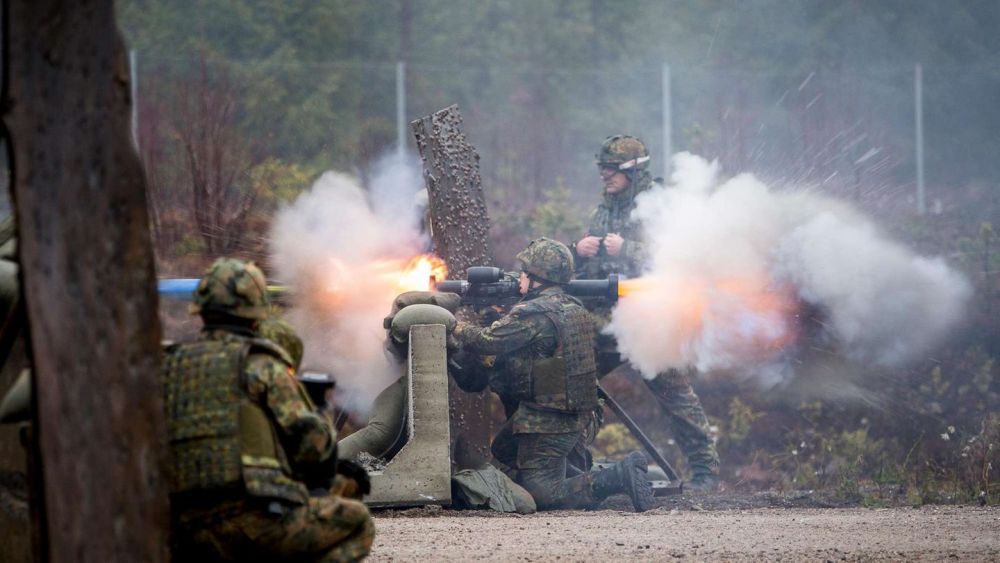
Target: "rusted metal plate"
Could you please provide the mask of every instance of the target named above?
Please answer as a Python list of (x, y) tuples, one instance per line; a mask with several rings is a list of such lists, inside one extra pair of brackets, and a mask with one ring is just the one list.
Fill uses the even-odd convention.
[(129, 134), (130, 98), (129, 75), (123, 43), (116, 29), (113, 1), (10, 0), (4, 15), (8, 68), (4, 120), (11, 137), (21, 267), (37, 408), (37, 429), (43, 473), (47, 539), (42, 561), (166, 561), (169, 514), (163, 471), (166, 452), (164, 419), (158, 381), (160, 335), (154, 265), (149, 231), (144, 176)]

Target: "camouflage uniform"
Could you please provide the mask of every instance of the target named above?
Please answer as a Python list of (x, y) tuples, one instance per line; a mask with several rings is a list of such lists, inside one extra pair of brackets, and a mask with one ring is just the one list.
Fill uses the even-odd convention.
[[(568, 282), (572, 275), (572, 257), (565, 245), (541, 238), (518, 256), (533, 283), (540, 282), (539, 287), (529, 290), (521, 301), (505, 316), (486, 329), (459, 322), (454, 335), (464, 349), (480, 356), (494, 356), (496, 361), (489, 372), (489, 386), (501, 397), (509, 418), (493, 441), (491, 448), (495, 459), (514, 481), (529, 491), (540, 509), (588, 507), (613, 492), (626, 492), (625, 488), (644, 487), (640, 494), (648, 497), (636, 502), (637, 509), (646, 510), (652, 497), (648, 485), (637, 470), (645, 461), (641, 456), (622, 465), (622, 469), (603, 475), (587, 472), (568, 477), (567, 458), (585, 441), (585, 433), (598, 407), (593, 325), (589, 315), (577, 299), (565, 294), (561, 285)], [(539, 263), (552, 266), (540, 269)]]
[[(31, 382), (30, 371), (26, 366), (12, 382), (6, 380), (5, 373), (16, 373), (17, 366), (6, 366), (16, 342), (23, 337), (25, 325), (23, 311), (23, 306), (20, 302), (20, 294), (14, 217), (10, 215), (0, 221), (0, 324), (0, 368), (8, 368), (0, 373), (0, 390), (7, 389), (0, 403), (0, 423), (18, 423), (29, 422), (31, 417)], [(16, 357), (21, 357), (24, 353), (17, 353)], [(5, 385), (9, 383), (13, 384), (9, 387)]]
[(279, 319), (269, 318), (259, 323), (257, 332), (260, 336), (273, 342), (282, 348), (288, 355), (292, 363), (292, 368), (298, 372), (304, 355), (304, 343), (290, 324), (283, 320)]
[[(544, 304), (582, 308), (557, 285), (528, 296), (499, 321), (484, 329), (461, 323), (456, 330), (456, 337), (463, 346), (480, 355), (495, 355), (497, 359), (490, 374), (490, 387), (500, 396), (510, 416), (492, 443), (493, 454), (515, 482), (526, 488), (533, 496), (539, 509), (584, 507), (592, 504), (591, 481), (588, 473), (567, 479), (566, 457), (583, 438), (592, 410), (569, 410), (543, 406), (528, 399), (524, 385), (536, 359), (552, 358), (559, 345), (559, 329), (537, 305)], [(596, 381), (592, 372), (591, 377), (596, 402)]]
[[(591, 215), (588, 231), (588, 235), (602, 238), (610, 233), (618, 233), (625, 241), (618, 256), (609, 256), (602, 243), (598, 256), (584, 258), (573, 253), (577, 264), (577, 276), (581, 279), (602, 279), (613, 273), (630, 278), (640, 277), (647, 254), (640, 225), (631, 218), (636, 196), (652, 187), (653, 181), (643, 162), (624, 171), (631, 180), (627, 189), (615, 194), (604, 193), (602, 201)], [(719, 458), (709, 432), (709, 424), (700, 400), (691, 386), (688, 374), (679, 370), (668, 370), (649, 380), (640, 377), (652, 391), (667, 416), (671, 432), (687, 457), (689, 467), (696, 481), (717, 476), (719, 471)], [(597, 351), (600, 378), (618, 367), (638, 375), (637, 370), (630, 365), (623, 365), (615, 339), (601, 331), (610, 320), (611, 306), (596, 304), (590, 308), (598, 328)], [(648, 156), (645, 146), (636, 138), (625, 136), (615, 136), (606, 140), (601, 152), (597, 157), (600, 166), (616, 165), (641, 155)]]
[(375, 533), (368, 510), (362, 503), (327, 494), (312, 497), (307, 487), (320, 487), (330, 482), (335, 464), (335, 432), (327, 420), (314, 412), (312, 403), (294, 377), (292, 361), (283, 349), (253, 332), (254, 323), (268, 314), (263, 275), (251, 264), (221, 259), (212, 266), (199, 286), (191, 311), (201, 313), (207, 324), (199, 340), (170, 347), (161, 374), (170, 440), (170, 487), (174, 526), (174, 558), (235, 561), (246, 560), (353, 561), (367, 556)]

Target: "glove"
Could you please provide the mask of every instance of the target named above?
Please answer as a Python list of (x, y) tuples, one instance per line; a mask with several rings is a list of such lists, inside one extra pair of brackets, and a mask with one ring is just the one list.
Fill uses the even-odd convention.
[(337, 474), (331, 489), (331, 493), (347, 498), (351, 498), (359, 500), (371, 492), (371, 485), (370, 478), (366, 470), (360, 465), (355, 462), (348, 460), (340, 460), (337, 466)]
[(480, 312), (478, 320), (479, 326), (484, 327), (488, 327), (498, 320), (502, 317), (501, 313), (496, 307), (486, 307)]

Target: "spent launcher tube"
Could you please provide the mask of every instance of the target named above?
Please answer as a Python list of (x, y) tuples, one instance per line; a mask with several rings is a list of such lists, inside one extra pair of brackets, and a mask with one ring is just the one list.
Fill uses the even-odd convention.
[[(484, 266), (468, 267), (466, 280), (448, 280), (432, 283), (434, 291), (455, 293), (461, 296), (463, 305), (471, 305), (478, 309), (493, 306), (510, 307), (521, 299), (518, 279), (514, 274), (503, 272), (500, 268)], [(618, 302), (619, 279), (616, 273), (605, 279), (591, 280), (572, 280), (564, 287), (566, 293), (582, 300), (601, 300), (611, 303)]]

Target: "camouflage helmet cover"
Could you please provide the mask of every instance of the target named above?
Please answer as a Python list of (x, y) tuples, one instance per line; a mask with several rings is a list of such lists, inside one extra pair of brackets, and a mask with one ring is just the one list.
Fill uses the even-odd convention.
[(267, 319), (269, 310), (269, 303), (265, 276), (254, 263), (230, 258), (218, 258), (206, 271), (193, 294), (193, 302), (189, 308), (191, 314), (220, 313), (235, 317), (258, 320)]
[(261, 337), (270, 340), (285, 350), (291, 358), (293, 362), (293, 366), (297, 371), (301, 363), (304, 353), (304, 347), (303, 342), (293, 327), (285, 321), (280, 319), (267, 319), (260, 324), (257, 330)]
[(568, 283), (572, 278), (574, 270), (574, 263), (572, 254), (568, 247), (562, 243), (545, 237), (541, 237), (532, 241), (525, 250), (521, 251), (516, 257), (522, 263), (522, 271), (535, 277), (551, 282), (562, 284)]
[(635, 137), (624, 135), (614, 135), (606, 139), (603, 143), (599, 154), (595, 155), (599, 166), (611, 166), (623, 171), (633, 169), (643, 170), (648, 167), (650, 158), (648, 150), (643, 142)]

